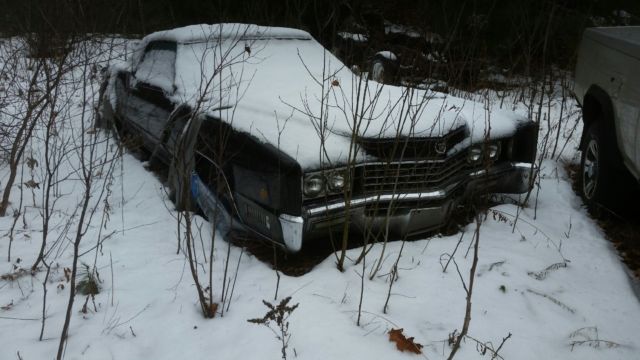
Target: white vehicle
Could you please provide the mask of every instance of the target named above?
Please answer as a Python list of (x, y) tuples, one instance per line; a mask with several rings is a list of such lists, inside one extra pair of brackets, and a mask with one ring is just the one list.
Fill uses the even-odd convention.
[(582, 106), (584, 127), (581, 142), (582, 157), (581, 162), (581, 193), (589, 206), (600, 205), (607, 207), (618, 205), (626, 194), (635, 187), (634, 180), (640, 179), (640, 27), (607, 27), (587, 29), (584, 33), (579, 52), (576, 70), (576, 94)]

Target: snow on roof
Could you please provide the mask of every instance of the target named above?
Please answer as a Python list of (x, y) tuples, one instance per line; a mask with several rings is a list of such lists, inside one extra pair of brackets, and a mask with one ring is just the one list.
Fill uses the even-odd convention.
[(309, 40), (313, 39), (310, 34), (302, 30), (279, 27), (266, 27), (253, 24), (233, 23), (221, 23), (219, 24), (205, 24), (191, 25), (173, 29), (154, 32), (142, 38), (133, 51), (131, 61), (132, 64), (138, 64), (142, 58), (143, 53), (148, 44), (155, 41), (173, 41), (180, 44), (204, 42), (224, 42), (230, 40), (237, 41), (250, 41), (270, 39), (288, 39)]
[(269, 38), (284, 39), (312, 39), (311, 35), (303, 30), (279, 27), (268, 27), (251, 24), (233, 23), (225, 23), (221, 24), (207, 24), (193, 25), (162, 31), (155, 32), (144, 37), (142, 42), (146, 43), (157, 40), (162, 40), (175, 41), (181, 43), (216, 40), (232, 39), (265, 39)]

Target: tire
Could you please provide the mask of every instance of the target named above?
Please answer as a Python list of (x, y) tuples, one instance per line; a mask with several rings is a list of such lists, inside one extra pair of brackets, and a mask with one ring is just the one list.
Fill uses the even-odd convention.
[(385, 67), (385, 61), (384, 61), (380, 59), (375, 59), (372, 63), (371, 65), (370, 74), (371, 79), (379, 83), (385, 83), (386, 77), (388, 71)]
[[(394, 60), (383, 56), (378, 54), (372, 59), (370, 66), (369, 77), (370, 79), (382, 84), (392, 84), (395, 80), (398, 70), (397, 58)], [(394, 56), (395, 58), (395, 54), (390, 54)]]
[(581, 148), (582, 152), (579, 177), (578, 181), (580, 193), (588, 208), (597, 215), (601, 215), (603, 211), (620, 211), (624, 192), (632, 190), (628, 181), (628, 174), (625, 172), (618, 154), (615, 142), (608, 136), (600, 122), (594, 122), (587, 130), (586, 136)]

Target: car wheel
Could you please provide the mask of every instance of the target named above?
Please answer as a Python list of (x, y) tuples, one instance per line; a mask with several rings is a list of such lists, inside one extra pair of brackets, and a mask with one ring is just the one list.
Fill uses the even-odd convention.
[(375, 59), (372, 63), (371, 65), (370, 74), (371, 79), (377, 82), (381, 83), (385, 83), (385, 77), (386, 73), (385, 64), (384, 60), (380, 59)]
[(598, 214), (604, 209), (617, 210), (625, 185), (626, 174), (616, 165), (618, 161), (615, 149), (615, 144), (608, 140), (600, 122), (594, 122), (587, 130), (586, 138), (581, 149), (582, 153), (581, 160), (580, 172), (578, 181), (580, 192), (588, 208)]
[(398, 60), (396, 55), (389, 51), (383, 51), (376, 54), (374, 58), (371, 60), (369, 72), (369, 78), (379, 83), (390, 84), (394, 82), (399, 68)]
[(597, 135), (590, 131), (588, 140), (582, 150), (581, 169), (581, 192), (584, 198), (589, 202), (591, 202), (601, 197), (600, 195), (602, 187), (600, 177), (601, 177), (600, 166), (600, 141)]

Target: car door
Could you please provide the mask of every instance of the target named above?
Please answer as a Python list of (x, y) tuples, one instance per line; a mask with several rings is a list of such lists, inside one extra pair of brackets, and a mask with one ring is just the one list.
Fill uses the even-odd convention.
[(125, 106), (128, 120), (142, 135), (145, 147), (154, 152), (161, 141), (163, 130), (175, 105), (167, 97), (175, 91), (174, 83), (175, 71), (176, 47), (175, 42), (165, 41), (155, 41), (147, 45), (141, 58), (127, 82), (128, 100)]
[[(636, 178), (636, 179), (640, 181), (640, 112), (636, 119), (636, 123), (635, 148), (636, 150), (634, 167), (631, 171)], [(639, 91), (638, 106), (640, 110), (640, 93)], [(640, 87), (640, 84), (637, 85)]]
[[(629, 136), (629, 140), (631, 143), (630, 148), (635, 150), (635, 156), (632, 160), (633, 163), (629, 165), (630, 170), (636, 179), (640, 180), (640, 76), (636, 73), (631, 73), (630, 71), (626, 87), (626, 95), (629, 99), (628, 102), (634, 110), (631, 113), (630, 125), (629, 125), (631, 133)], [(636, 65), (640, 63), (640, 59), (635, 59)]]
[(640, 118), (640, 77), (637, 76), (635, 70), (640, 60), (625, 54), (617, 53), (617, 73), (612, 79), (620, 79), (619, 91), (613, 95), (613, 99), (617, 112), (616, 116), (619, 146), (622, 154), (623, 160), (631, 172), (636, 178), (640, 177), (640, 147), (639, 143), (640, 128), (639, 124)]

